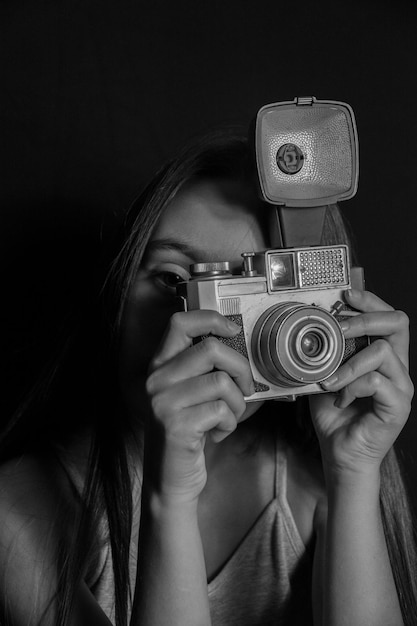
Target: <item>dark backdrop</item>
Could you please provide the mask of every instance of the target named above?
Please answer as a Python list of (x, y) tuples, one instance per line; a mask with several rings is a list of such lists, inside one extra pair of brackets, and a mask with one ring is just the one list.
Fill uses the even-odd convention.
[[(112, 229), (134, 194), (154, 170), (185, 138), (218, 124), (247, 123), (262, 104), (307, 95), (350, 102), (356, 112), (360, 144), (360, 182), (357, 196), (343, 205), (356, 233), (361, 264), (365, 266), (368, 288), (410, 315), (413, 334), (412, 367), (416, 378), (416, 192), (415, 26), (413, 2), (281, 2), (277, 0), (207, 0), (134, 2), (129, 0), (3, 1), (1, 6), (1, 176), (3, 359), (8, 373), (3, 398), (6, 408), (11, 408), (54, 342), (55, 332), (72, 304), (86, 298), (96, 276), (95, 266), (101, 240), (111, 237)], [(417, 475), (414, 458), (416, 426), (411, 419), (400, 439), (413, 480)]]

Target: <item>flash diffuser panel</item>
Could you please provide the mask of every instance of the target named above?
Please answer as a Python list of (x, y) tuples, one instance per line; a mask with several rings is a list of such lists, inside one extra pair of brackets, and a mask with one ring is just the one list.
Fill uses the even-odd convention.
[(312, 96), (307, 98), (296, 98), (292, 101), (275, 103), (262, 107), (257, 114), (255, 130), (255, 148), (260, 187), (263, 198), (272, 204), (293, 207), (308, 207), (321, 206), (348, 199), (356, 193), (358, 180), (358, 138), (353, 110), (348, 104), (337, 101), (318, 100)]

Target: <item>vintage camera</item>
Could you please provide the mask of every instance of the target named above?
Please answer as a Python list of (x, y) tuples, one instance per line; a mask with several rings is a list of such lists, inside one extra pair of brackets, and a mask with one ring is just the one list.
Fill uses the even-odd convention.
[(204, 309), (216, 310), (241, 325), (241, 332), (232, 339), (218, 338), (248, 357), (255, 382), (255, 393), (246, 400), (251, 401), (270, 399), (294, 399), (300, 395), (324, 392), (320, 383), (332, 375), (343, 362), (367, 344), (367, 339), (346, 340), (339, 323), (345, 317), (358, 314), (344, 304), (343, 292), (352, 287), (363, 288), (362, 268), (351, 268), (349, 248), (345, 245), (322, 246), (320, 242), (326, 206), (339, 200), (350, 198), (356, 193), (358, 173), (358, 147), (356, 127), (352, 110), (347, 104), (333, 101), (319, 101), (312, 97), (265, 106), (258, 112), (254, 132), (254, 138), (259, 190), (263, 199), (274, 206), (271, 210), (271, 235), (274, 249), (258, 252), (242, 251), (243, 263), (240, 275), (231, 274), (227, 260), (216, 263), (198, 263), (191, 266), (191, 279), (179, 286), (178, 293), (184, 300), (185, 310)]

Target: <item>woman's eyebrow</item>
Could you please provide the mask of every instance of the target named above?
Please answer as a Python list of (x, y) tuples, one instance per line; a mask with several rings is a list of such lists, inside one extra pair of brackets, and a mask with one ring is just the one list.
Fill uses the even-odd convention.
[(167, 239), (168, 238), (163, 238), (150, 241), (147, 247), (147, 254), (158, 251), (163, 250), (167, 250), (172, 251), (179, 252), (185, 256), (196, 260), (197, 259), (205, 258), (206, 253), (202, 250), (198, 249), (184, 241)]

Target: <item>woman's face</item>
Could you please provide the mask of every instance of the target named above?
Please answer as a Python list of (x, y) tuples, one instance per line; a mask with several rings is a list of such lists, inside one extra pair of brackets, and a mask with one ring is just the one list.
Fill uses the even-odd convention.
[(192, 263), (210, 261), (230, 261), (232, 271), (239, 271), (242, 264), (241, 252), (267, 249), (269, 243), (265, 237), (266, 207), (255, 195), (252, 189), (234, 181), (203, 179), (189, 184), (180, 191), (164, 212), (153, 233), (139, 272), (131, 290), (124, 317), (120, 358), (120, 377), (122, 392), (129, 410), (134, 412), (142, 407), (143, 390), (149, 363), (161, 340), (169, 319), (174, 312), (182, 309), (181, 302), (176, 296), (175, 283), (189, 278), (189, 267)]

